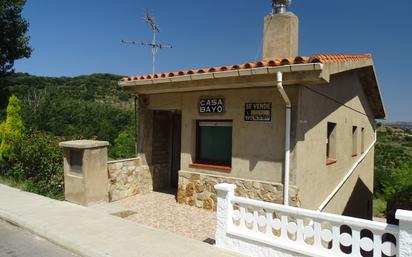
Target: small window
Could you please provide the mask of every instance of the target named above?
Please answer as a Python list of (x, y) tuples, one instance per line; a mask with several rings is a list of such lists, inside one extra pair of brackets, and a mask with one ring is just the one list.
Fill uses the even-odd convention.
[(336, 123), (334, 123), (328, 122), (327, 127), (326, 149), (327, 164), (331, 164), (336, 162)]
[(357, 156), (358, 152), (358, 128), (357, 126), (353, 126), (352, 129), (352, 156)]
[(365, 151), (365, 128), (361, 128), (361, 153), (362, 155)]
[(70, 170), (71, 172), (82, 173), (83, 152), (82, 150), (70, 150), (70, 162), (69, 160)]
[(196, 163), (212, 165), (231, 166), (232, 152), (232, 121), (197, 121), (197, 128)]

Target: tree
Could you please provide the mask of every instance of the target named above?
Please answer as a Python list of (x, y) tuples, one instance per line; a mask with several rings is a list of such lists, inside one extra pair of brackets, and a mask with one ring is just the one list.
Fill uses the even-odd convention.
[(26, 35), (28, 30), (29, 24), (21, 15), (23, 7), (26, 1), (24, 0), (0, 0), (0, 78), (13, 71), (14, 61), (23, 58), (29, 58), (31, 54), (32, 50), (29, 45), (29, 41), (30, 37)]
[(9, 103), (7, 107), (7, 116), (6, 121), (0, 124), (0, 137), (1, 141), (0, 148), (0, 160), (5, 158), (9, 158), (12, 153), (12, 148), (15, 143), (21, 138), (24, 128), (22, 120), (20, 114), (20, 109), (21, 111), (19, 99), (13, 95), (9, 99)]

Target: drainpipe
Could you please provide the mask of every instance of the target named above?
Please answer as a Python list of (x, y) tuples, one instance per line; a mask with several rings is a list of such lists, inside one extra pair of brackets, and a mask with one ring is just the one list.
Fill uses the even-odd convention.
[(284, 205), (288, 206), (289, 204), (289, 190), (290, 170), (289, 171), (290, 164), (290, 144), (291, 122), (291, 108), (292, 108), (290, 100), (285, 91), (283, 87), (283, 73), (281, 72), (277, 72), (277, 88), (282, 97), (285, 102), (286, 108), (286, 115), (285, 138), (285, 150), (284, 173)]

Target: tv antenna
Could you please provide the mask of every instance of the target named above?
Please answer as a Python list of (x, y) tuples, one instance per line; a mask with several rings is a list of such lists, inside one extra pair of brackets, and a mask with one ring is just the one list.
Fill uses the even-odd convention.
[(145, 22), (150, 26), (153, 32), (152, 42), (148, 43), (140, 41), (128, 40), (121, 40), (122, 44), (123, 43), (138, 45), (143, 46), (147, 46), (151, 47), (152, 53), (152, 74), (154, 75), (155, 73), (156, 57), (159, 49), (170, 48), (172, 48), (172, 45), (164, 44), (160, 44), (157, 40), (157, 33), (160, 33), (160, 30), (158, 26), (155, 21), (154, 17), (150, 15), (148, 10), (146, 10), (144, 18)]

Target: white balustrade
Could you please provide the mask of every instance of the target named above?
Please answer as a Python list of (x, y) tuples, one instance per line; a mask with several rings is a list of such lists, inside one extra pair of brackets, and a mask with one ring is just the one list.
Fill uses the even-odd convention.
[[(216, 186), (218, 193), (218, 224), (225, 224), (217, 227), (216, 238), (217, 246), (248, 254), (252, 256), (300, 256), (349, 257), (390, 257), (394, 256), (403, 257), (408, 255), (399, 255), (398, 242), (399, 227), (383, 223), (324, 213), (270, 203), (234, 196), (235, 185), (221, 184)], [(276, 249), (282, 249), (290, 254), (275, 255)], [(300, 255), (293, 254), (298, 252)]]

